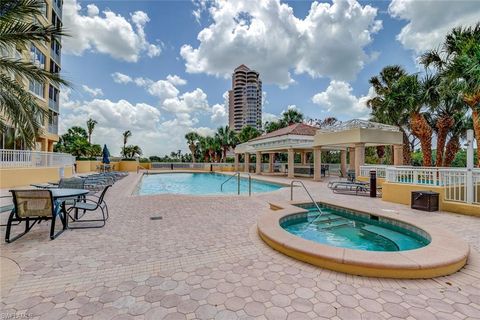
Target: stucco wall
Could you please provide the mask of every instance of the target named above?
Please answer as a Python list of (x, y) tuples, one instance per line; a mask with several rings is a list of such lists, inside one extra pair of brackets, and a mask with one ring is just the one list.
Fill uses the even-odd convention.
[[(58, 181), (60, 178), (60, 167), (42, 167), (40, 168), (6, 168), (0, 169), (0, 188), (9, 188), (23, 186), (27, 186), (34, 183), (45, 183), (51, 181)], [(64, 177), (71, 177), (73, 174), (73, 166), (68, 166), (64, 168)]]

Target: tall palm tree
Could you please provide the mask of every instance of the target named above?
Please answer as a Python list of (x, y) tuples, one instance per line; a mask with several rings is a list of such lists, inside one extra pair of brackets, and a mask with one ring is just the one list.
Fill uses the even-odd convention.
[(126, 157), (125, 150), (126, 145), (128, 141), (128, 138), (132, 136), (132, 134), (130, 130), (126, 130), (128, 131), (123, 132), (123, 147), (122, 151), (124, 156)]
[(290, 125), (303, 122), (304, 116), (301, 112), (293, 108), (290, 108), (283, 112), (282, 113), (282, 119), (281, 119), (287, 126)]
[(261, 132), (257, 129), (251, 126), (247, 126), (244, 126), (240, 132), (238, 134), (238, 142), (243, 143), (255, 138), (261, 135)]
[(384, 67), (378, 75), (371, 78), (369, 82), (375, 90), (375, 96), (367, 101), (367, 106), (371, 108), (372, 112), (371, 111), (372, 120), (387, 124), (398, 126), (402, 133), (403, 139), (403, 164), (411, 164), (411, 150), (409, 138), (409, 128), (408, 113), (403, 103), (396, 98), (396, 85), (401, 77), (407, 75), (407, 73), (401, 66), (395, 65), (390, 65), (385, 67)]
[(95, 127), (98, 122), (95, 120), (91, 118), (90, 117), (87, 121), (88, 140), (89, 143), (91, 143), (91, 138), (93, 131)]
[(454, 124), (450, 131), (450, 139), (446, 145), (445, 158), (444, 156), (443, 166), (450, 167), (457, 153), (461, 148), (460, 140), (466, 138), (466, 133), (468, 129), (472, 129), (473, 125), (472, 117), (469, 117), (464, 114), (457, 113), (454, 118)]
[(196, 161), (195, 155), (196, 151), (197, 144), (199, 139), (199, 135), (195, 132), (190, 132), (185, 135), (185, 139), (187, 140), (187, 143), (192, 155), (192, 160), (194, 164)]
[(37, 17), (42, 16), (42, 9), (45, 4), (42, 0), (1, 0), (0, 5), (0, 71), (0, 115), (0, 129), (13, 126), (18, 134), (25, 142), (27, 148), (33, 148), (37, 137), (41, 134), (44, 119), (48, 117), (48, 112), (43, 109), (35, 98), (24, 85), (25, 80), (43, 83), (52, 83), (58, 85), (69, 85), (58, 74), (50, 72), (31, 61), (18, 58), (18, 53), (22, 56), (30, 56), (30, 43), (49, 42), (54, 38), (64, 35), (60, 27), (50, 25), (46, 27), (38, 23)]
[(480, 61), (479, 57), (480, 47), (480, 22), (474, 26), (454, 28), (446, 37), (439, 50), (432, 50), (422, 55), (421, 62), (427, 67), (433, 66), (440, 71), (442, 76), (453, 81), (457, 80), (463, 85), (462, 92), (462, 98), (472, 111), (473, 127), (476, 134), (478, 166), (480, 166)]
[(222, 151), (222, 161), (226, 163), (226, 156), (227, 152), (230, 148), (235, 147), (238, 141), (237, 135), (234, 131), (230, 129), (228, 125), (227, 126), (218, 128), (216, 134), (215, 132), (215, 137), (219, 143), (221, 147)]

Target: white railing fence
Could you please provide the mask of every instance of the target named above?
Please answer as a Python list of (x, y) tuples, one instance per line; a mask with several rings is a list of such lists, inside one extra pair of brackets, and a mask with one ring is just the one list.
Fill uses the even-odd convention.
[(363, 165), (365, 166), (360, 166), (360, 176), (365, 177), (369, 177), (370, 175), (370, 171), (374, 170), (376, 172), (377, 178), (386, 178), (386, 168), (389, 166), (385, 165)]
[(59, 167), (70, 166), (75, 163), (75, 157), (69, 154), (63, 153), (48, 152), (24, 150), (20, 150), (0, 149), (0, 168), (20, 168), (43, 167)]
[(386, 181), (391, 183), (410, 184), (429, 186), (443, 187), (445, 191), (445, 200), (468, 203), (480, 204), (480, 169), (476, 168), (472, 170), (472, 183), (469, 182), (468, 176), (469, 172), (466, 168), (446, 168), (424, 167), (398, 166), (360, 166), (361, 176), (368, 176), (371, 169), (377, 171), (377, 177), (381, 177), (380, 172), (385, 172)]
[(152, 170), (153, 169), (177, 170), (204, 170), (211, 171), (209, 170), (216, 171), (227, 170), (229, 171), (234, 170), (234, 163), (203, 163), (199, 162), (195, 163), (187, 162), (152, 162), (150, 166)]

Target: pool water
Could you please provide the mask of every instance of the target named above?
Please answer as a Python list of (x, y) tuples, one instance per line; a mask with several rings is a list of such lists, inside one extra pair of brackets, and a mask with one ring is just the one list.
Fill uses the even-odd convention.
[(314, 205), (304, 208), (310, 211), (307, 215), (281, 221), (282, 228), (291, 233), (302, 238), (323, 244), (352, 249), (374, 251), (399, 251), (417, 249), (425, 246), (429, 243), (428, 239), (412, 231), (390, 223), (373, 219), (352, 214), (344, 210), (338, 210), (329, 207), (321, 206), (322, 215), (319, 213), (316, 207)]
[[(228, 175), (213, 173), (163, 173), (161, 174), (154, 174), (144, 175), (137, 188), (136, 194), (141, 195), (166, 194), (210, 195), (237, 194), (237, 178), (235, 177), (223, 185), (223, 191), (221, 191), (221, 184), (228, 179), (232, 175)], [(276, 190), (283, 186), (252, 179), (252, 194), (257, 193), (268, 192)], [(240, 178), (240, 193), (248, 195), (248, 178)]]

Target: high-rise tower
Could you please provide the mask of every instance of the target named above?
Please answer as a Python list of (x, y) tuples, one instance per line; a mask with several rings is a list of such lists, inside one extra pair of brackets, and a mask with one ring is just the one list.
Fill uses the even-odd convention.
[(232, 78), (232, 88), (229, 92), (229, 127), (236, 132), (239, 132), (243, 127), (248, 125), (257, 129), (261, 129), (262, 123), (262, 83), (260, 79), (259, 73), (242, 64), (233, 71)]

